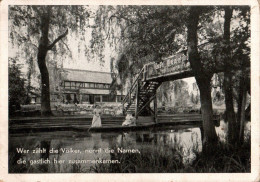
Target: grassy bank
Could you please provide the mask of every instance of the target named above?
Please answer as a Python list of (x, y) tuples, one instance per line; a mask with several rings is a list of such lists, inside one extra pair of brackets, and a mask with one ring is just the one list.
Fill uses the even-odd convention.
[[(144, 148), (140, 150), (140, 154), (121, 154), (117, 153), (112, 156), (111, 155), (111, 159), (118, 159), (120, 162), (120, 164), (97, 164), (93, 167), (91, 167), (91, 172), (102, 173), (201, 173), (223, 173), (250, 172), (251, 161), (250, 150), (251, 147), (250, 142), (250, 137), (247, 137), (243, 145), (239, 147), (230, 145), (226, 143), (219, 143), (212, 154), (205, 156), (202, 152), (198, 152), (198, 143), (194, 143), (194, 146), (187, 151), (189, 152), (184, 152), (183, 148), (177, 145), (166, 150), (157, 146), (151, 151)], [(193, 155), (189, 162), (185, 162), (186, 155), (193, 153)]]

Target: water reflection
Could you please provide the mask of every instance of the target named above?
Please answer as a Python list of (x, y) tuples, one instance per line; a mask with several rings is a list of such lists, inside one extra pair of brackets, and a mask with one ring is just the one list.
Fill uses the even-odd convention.
[[(194, 152), (198, 152), (202, 151), (201, 134), (200, 128), (196, 126), (179, 126), (160, 128), (144, 131), (111, 133), (94, 133), (80, 132), (64, 131), (56, 132), (30, 133), (25, 136), (25, 134), (12, 135), (9, 140), (9, 172), (28, 173), (46, 172), (53, 173), (91, 172), (95, 172), (95, 168), (97, 164), (89, 162), (83, 163), (78, 163), (75, 161), (82, 161), (87, 160), (91, 161), (100, 160), (120, 160), (116, 152), (114, 153), (108, 152), (112, 149), (117, 150), (117, 148), (132, 149), (137, 149), (140, 151), (152, 152), (155, 148), (161, 151), (166, 152), (176, 148), (183, 154), (182, 162), (185, 164), (192, 162), (195, 156)], [(53, 152), (39, 153), (17, 153), (16, 148), (23, 148), (31, 151), (37, 148), (45, 149)], [(220, 126), (216, 128), (216, 130), (221, 140), (224, 140), (227, 126), (222, 120)], [(37, 164), (31, 165), (29, 161), (35, 161), (41, 159), (50, 160), (51, 164)], [(27, 161), (27, 164), (16, 164), (19, 159)], [(250, 130), (250, 123), (246, 125), (246, 131)], [(69, 150), (69, 153), (62, 151), (65, 149)], [(81, 151), (79, 153), (70, 151)]]

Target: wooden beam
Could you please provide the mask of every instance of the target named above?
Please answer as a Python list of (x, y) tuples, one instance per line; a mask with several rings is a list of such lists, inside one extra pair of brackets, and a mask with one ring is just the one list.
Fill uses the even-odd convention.
[(154, 99), (155, 95), (153, 96), (152, 96), (142, 108), (138, 111), (138, 116), (139, 114), (143, 109), (147, 107), (150, 102)]
[[(146, 107), (153, 115), (154, 113), (154, 111), (150, 108), (151, 107), (147, 105)], [(140, 97), (139, 99), (144, 103), (146, 103), (145, 100), (144, 100)], [(151, 101), (150, 100), (150, 102), (151, 102)]]
[(154, 109), (153, 111), (150, 106), (145, 107), (148, 108), (148, 109), (151, 113), (153, 116), (155, 112), (154, 113)]
[(124, 116), (125, 114), (125, 109), (124, 102), (122, 102), (122, 112)]

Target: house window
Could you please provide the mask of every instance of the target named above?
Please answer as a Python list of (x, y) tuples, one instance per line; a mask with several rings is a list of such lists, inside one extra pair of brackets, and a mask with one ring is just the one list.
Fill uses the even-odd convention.
[(110, 84), (104, 84), (104, 88), (109, 89), (110, 88)]
[(77, 82), (76, 85), (76, 87), (82, 87), (80, 82)]
[(109, 102), (116, 102), (116, 96), (114, 95), (115, 96), (110, 96), (109, 98)]
[(76, 88), (76, 82), (71, 82), (71, 88)]
[(89, 102), (89, 95), (82, 95), (82, 102)]
[(109, 102), (109, 95), (102, 95), (102, 101), (105, 102)]
[(65, 86), (66, 88), (70, 87), (70, 82), (65, 82)]
[(85, 83), (85, 88), (89, 88), (90, 86), (90, 84), (89, 83)]
[(89, 86), (90, 88), (94, 88), (94, 83), (90, 83)]
[(116, 97), (114, 96), (106, 95), (102, 95), (102, 102), (116, 102)]
[(99, 89), (104, 88), (104, 85), (101, 83), (96, 83), (95, 86), (95, 88), (101, 88)]
[(95, 95), (95, 102), (101, 102), (101, 98), (100, 95)]

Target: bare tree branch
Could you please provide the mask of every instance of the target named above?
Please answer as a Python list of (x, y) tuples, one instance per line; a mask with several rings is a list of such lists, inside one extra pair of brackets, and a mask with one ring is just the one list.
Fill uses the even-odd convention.
[(68, 34), (68, 28), (65, 32), (56, 39), (53, 41), (53, 43), (48, 46), (48, 50), (51, 50), (56, 43)]
[(65, 45), (67, 49), (71, 52), (71, 51), (66, 43), (62, 40), (60, 41)]
[[(124, 16), (121, 14), (116, 13), (110, 16), (109, 19), (110, 22), (112, 18), (123, 19), (132, 23), (132, 24), (137, 24), (137, 22), (134, 22), (134, 21)], [(119, 15), (117, 16), (117, 15)], [(117, 14), (117, 15), (116, 14)]]

